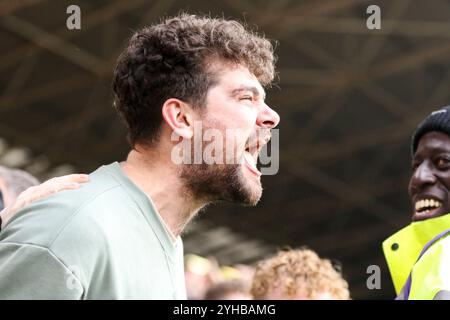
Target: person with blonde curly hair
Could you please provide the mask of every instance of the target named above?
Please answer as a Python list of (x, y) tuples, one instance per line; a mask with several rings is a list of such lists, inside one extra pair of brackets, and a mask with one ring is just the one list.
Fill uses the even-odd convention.
[(251, 292), (255, 299), (266, 300), (346, 300), (350, 299), (350, 295), (347, 282), (343, 278), (339, 270), (332, 264), (330, 260), (320, 258), (314, 251), (304, 248), (296, 250), (280, 251), (274, 256), (264, 260), (258, 263), (253, 281)]

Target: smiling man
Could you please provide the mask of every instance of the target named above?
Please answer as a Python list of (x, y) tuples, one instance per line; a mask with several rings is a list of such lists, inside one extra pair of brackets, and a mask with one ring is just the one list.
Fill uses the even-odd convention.
[[(10, 220), (0, 234), (0, 298), (53, 299), (186, 299), (183, 269), (183, 250), (180, 235), (186, 224), (207, 204), (219, 201), (227, 201), (250, 205), (256, 204), (262, 193), (260, 173), (256, 166), (257, 152), (269, 140), (270, 132), (279, 122), (279, 115), (264, 102), (265, 95), (263, 87), (269, 85), (274, 77), (274, 62), (273, 47), (269, 41), (247, 30), (238, 22), (182, 14), (136, 32), (119, 58), (114, 75), (115, 106), (127, 124), (129, 141), (132, 148), (125, 162), (102, 166), (90, 175), (90, 182), (75, 190), (64, 191), (47, 199), (35, 202), (21, 211)], [(205, 129), (225, 134), (228, 129), (236, 129), (226, 142), (234, 150), (231, 162), (178, 164), (173, 161), (173, 150), (178, 146), (173, 135), (190, 142), (199, 133), (194, 125), (200, 121)]]
[(409, 194), (413, 211), (412, 217), (413, 223), (395, 234), (384, 242), (383, 246), (396, 290), (399, 294), (398, 299), (450, 299), (450, 165), (450, 105), (432, 113), (420, 124), (413, 135), (412, 144), (413, 159), (412, 164), (412, 174), (409, 186)]

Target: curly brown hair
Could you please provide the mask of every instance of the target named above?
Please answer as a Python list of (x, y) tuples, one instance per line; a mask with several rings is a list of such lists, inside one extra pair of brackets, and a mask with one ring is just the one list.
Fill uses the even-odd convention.
[(115, 107), (126, 122), (128, 129), (128, 139), (133, 148), (136, 143), (150, 144), (157, 139), (162, 120), (161, 107), (168, 98), (176, 98), (189, 103), (196, 107), (203, 107), (208, 89), (216, 83), (215, 73), (209, 67), (213, 61), (221, 61), (247, 67), (257, 78), (263, 86), (269, 85), (274, 77), (275, 58), (272, 43), (265, 38), (249, 30), (237, 21), (191, 15), (182, 13), (175, 17), (168, 18), (157, 24), (146, 27), (134, 33), (127, 46), (118, 59), (114, 73), (113, 88), (115, 95)]
[(329, 293), (337, 300), (345, 300), (350, 299), (348, 284), (342, 277), (341, 273), (333, 265), (330, 260), (322, 259), (313, 251), (305, 248), (297, 250), (281, 251), (272, 257), (262, 261), (257, 265), (253, 281), (251, 292), (255, 299), (263, 299), (267, 297), (268, 293), (275, 289), (281, 289), (284, 294), (287, 298), (295, 296), (299, 292), (305, 293), (309, 299), (315, 299), (320, 293)]

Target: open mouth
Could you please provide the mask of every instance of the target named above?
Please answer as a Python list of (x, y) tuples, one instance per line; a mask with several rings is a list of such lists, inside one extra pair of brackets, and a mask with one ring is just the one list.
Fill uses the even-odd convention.
[(256, 176), (259, 177), (263, 174), (259, 171), (257, 167), (257, 163), (259, 152), (262, 146), (261, 146), (259, 142), (256, 142), (256, 143), (252, 145), (248, 144), (247, 143), (243, 157), (243, 158), (245, 166)]
[(436, 212), (436, 210), (442, 207), (442, 202), (438, 200), (433, 199), (429, 198), (431, 199), (423, 199), (416, 201), (415, 205), (415, 209), (414, 220), (422, 220), (434, 216)]
[(261, 134), (252, 135), (247, 141), (245, 145), (245, 150), (243, 154), (243, 163), (248, 169), (251, 172), (258, 178), (263, 174), (257, 168), (258, 157), (260, 152), (264, 145), (266, 145), (270, 140), (271, 136), (270, 131), (265, 131), (263, 132), (258, 132)]

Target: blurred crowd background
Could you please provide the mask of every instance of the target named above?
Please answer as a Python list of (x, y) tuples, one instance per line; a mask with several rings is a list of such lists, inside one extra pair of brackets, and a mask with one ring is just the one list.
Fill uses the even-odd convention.
[[(26, 170), (41, 180), (72, 172), (88, 172), (103, 164), (124, 158), (128, 149), (124, 128), (112, 107), (111, 81), (113, 66), (125, 42), (133, 30), (183, 10), (193, 13), (207, 13), (243, 21), (277, 42), (278, 68), (279, 76), (276, 86), (268, 90), (267, 101), (280, 115), (280, 163), (277, 175), (263, 177), (264, 194), (259, 206), (252, 208), (224, 205), (211, 206), (189, 227), (184, 236), (186, 256), (186, 275), (189, 297), (193, 299), (216, 298), (264, 298), (266, 282), (283, 284), (292, 299), (292, 287), (301, 286), (299, 298), (326, 298), (330, 292), (344, 299), (349, 298), (347, 284), (353, 299), (392, 299), (394, 292), (381, 249), (381, 241), (410, 221), (410, 207), (406, 191), (410, 173), (410, 136), (419, 121), (432, 110), (450, 103), (450, 0), (417, 1), (409, 0), (372, 1), (356, 0), (249, 1), (113, 0), (88, 1), (24, 0), (18, 1), (0, 0), (0, 165)], [(366, 27), (367, 7), (373, 3), (381, 7), (381, 30), (370, 30)], [(81, 30), (68, 30), (66, 8), (74, 3), (81, 8)], [(372, 265), (381, 267), (381, 288), (369, 290), (367, 268)], [(276, 257), (277, 252), (286, 247), (299, 248), (303, 246), (311, 248), (305, 255)], [(272, 257), (274, 265), (263, 272), (264, 261)], [(304, 276), (306, 270), (315, 270), (315, 276)], [(330, 260), (316, 258), (313, 251)], [(302, 278), (316, 281), (304, 285)], [(262, 272), (261, 280), (257, 280), (258, 269)], [(324, 260), (326, 266), (313, 263)], [(274, 291), (275, 297), (286, 293)]]

